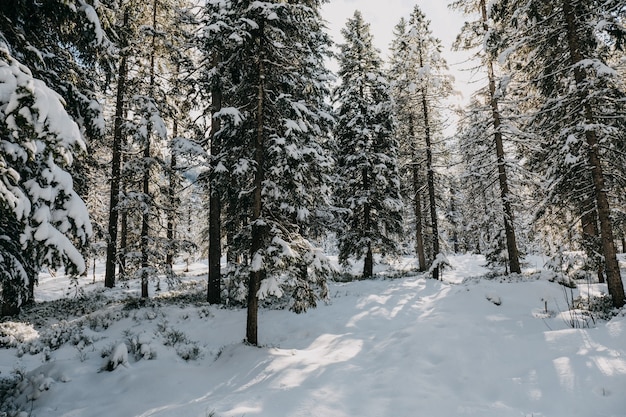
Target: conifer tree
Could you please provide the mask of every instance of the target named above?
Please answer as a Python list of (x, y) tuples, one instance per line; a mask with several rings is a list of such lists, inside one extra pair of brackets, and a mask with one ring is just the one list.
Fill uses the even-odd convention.
[(364, 259), (363, 278), (373, 276), (373, 253), (395, 254), (398, 250), (395, 238), (400, 233), (402, 225), (402, 204), (397, 163), (397, 142), (393, 134), (394, 125), (389, 85), (383, 73), (382, 62), (377, 51), (373, 46), (368, 24), (364, 22), (361, 13), (356, 11), (341, 31), (345, 42), (340, 45), (339, 70), (340, 84), (334, 91), (334, 99), (337, 105), (335, 134), (337, 151), (335, 202), (342, 214), (342, 222), (338, 235), (340, 261), (346, 263), (351, 256)]
[(84, 261), (77, 249), (83, 248), (92, 230), (80, 194), (85, 194), (84, 170), (80, 167), (86, 138), (98, 138), (104, 128), (101, 107), (96, 100), (97, 84), (92, 74), (105, 66), (109, 42), (98, 15), (104, 8), (102, 3), (63, 1), (36, 2), (21, 0), (1, 3), (0, 8), (0, 62), (3, 91), (0, 106), (0, 221), (0, 274), (3, 288), (2, 305), (3, 314), (15, 314), (24, 302), (32, 300), (34, 287), (40, 269), (45, 266), (52, 268), (65, 266), (70, 274), (84, 271)]
[[(118, 262), (120, 274), (133, 273), (142, 278), (142, 296), (147, 298), (147, 281), (159, 272), (165, 273), (168, 278), (172, 278), (171, 264), (176, 247), (180, 246), (174, 235), (173, 214), (176, 210), (173, 187), (177, 173), (176, 156), (177, 149), (187, 147), (179, 143), (189, 127), (188, 117), (181, 115), (182, 102), (190, 101), (190, 93), (183, 93), (178, 78), (188, 73), (190, 58), (181, 52), (190, 46), (189, 36), (184, 30), (192, 23), (187, 12), (189, 5), (181, 0), (154, 0), (148, 3), (125, 3), (119, 13), (120, 53), (117, 82), (116, 109), (113, 133), (113, 155), (108, 246), (105, 285), (111, 287), (115, 282), (115, 267)], [(160, 217), (168, 217), (167, 227), (161, 227)], [(187, 78), (187, 83), (193, 87), (193, 78)], [(160, 176), (165, 171), (166, 177)]]
[(55, 268), (64, 266), (68, 274), (76, 274), (85, 271), (84, 259), (77, 248), (85, 244), (91, 233), (91, 226), (84, 203), (74, 190), (72, 178), (68, 171), (75, 154), (85, 150), (85, 145), (78, 126), (69, 116), (59, 95), (50, 89), (42, 80), (36, 79), (28, 69), (12, 57), (6, 44), (0, 40), (0, 83), (4, 86), (0, 101), (0, 254), (1, 315), (15, 315), (24, 303), (32, 298), (32, 287), (41, 268), (45, 266)]
[[(315, 305), (318, 297), (326, 298), (326, 278), (329, 266), (321, 251), (313, 246), (307, 236), (307, 230), (320, 205), (328, 204), (324, 198), (328, 193), (328, 173), (331, 161), (323, 146), (332, 122), (328, 105), (324, 103), (329, 76), (323, 63), (329, 41), (322, 28), (318, 2), (228, 1), (222, 2), (218, 13), (207, 15), (210, 36), (219, 36), (224, 48), (217, 68), (221, 78), (223, 98), (222, 108), (212, 116), (220, 121), (221, 154), (215, 169), (221, 170), (225, 181), (221, 186), (234, 191), (225, 202), (227, 212), (238, 214), (236, 236), (230, 243), (229, 251), (243, 255), (238, 271), (247, 278), (247, 302), (248, 312), (246, 336), (247, 343), (258, 344), (257, 317), (259, 299), (291, 293), (292, 310), (299, 312)], [(212, 55), (215, 50), (211, 47), (206, 52)]]
[[(390, 74), (394, 87), (395, 111), (401, 121), (401, 148), (404, 154), (403, 159), (410, 174), (408, 179), (412, 185), (411, 196), (414, 200), (417, 239), (418, 243), (421, 216), (419, 199), (424, 187), (427, 192), (430, 217), (432, 262), (436, 261), (440, 251), (435, 170), (435, 162), (437, 158), (437, 144), (442, 138), (442, 118), (438, 111), (440, 102), (451, 92), (451, 79), (447, 73), (447, 64), (441, 55), (442, 49), (441, 42), (431, 34), (430, 23), (419, 7), (415, 6), (408, 22), (401, 21), (396, 27), (395, 39), (392, 45), (392, 66)], [(431, 267), (434, 279), (439, 278), (439, 269), (435, 263)], [(425, 268), (418, 249), (421, 270)]]
[[(597, 225), (601, 240), (601, 249), (609, 292), (616, 308), (625, 304), (624, 290), (616, 255), (610, 206), (610, 162), (621, 160), (620, 148), (623, 140), (619, 124), (624, 110), (624, 89), (617, 71), (609, 65), (613, 48), (623, 46), (624, 32), (617, 19), (624, 15), (623, 3), (616, 1), (575, 1), (541, 2), (496, 1), (491, 7), (492, 16), (498, 28), (490, 39), (493, 49), (510, 62), (516, 76), (528, 85), (530, 93), (535, 93), (536, 108), (528, 110), (528, 130), (535, 134), (539, 141), (527, 149), (530, 165), (546, 179), (544, 186), (548, 193), (547, 204), (582, 206), (581, 220), (583, 224)], [(587, 213), (595, 213), (595, 218), (585, 218)]]
[[(518, 247), (514, 224), (513, 201), (513, 194), (510, 190), (510, 173), (511, 167), (507, 163), (504, 139), (506, 132), (506, 122), (503, 118), (500, 101), (503, 97), (504, 91), (498, 83), (496, 71), (496, 63), (493, 56), (485, 53), (483, 46), (491, 29), (485, 0), (458, 0), (450, 6), (459, 9), (469, 16), (474, 15), (478, 17), (475, 21), (466, 22), (455, 43), (456, 49), (478, 49), (475, 57), (479, 62), (479, 69), (487, 73), (487, 86), (481, 93), (479, 97), (484, 97), (484, 111), (489, 113), (484, 118), (484, 124), (481, 120), (482, 128), (474, 129), (474, 135), (466, 138), (464, 142), (465, 150), (475, 154), (473, 158), (466, 161), (470, 164), (478, 164), (484, 166), (487, 160), (492, 160), (495, 167), (499, 189), (500, 200), (496, 205), (502, 212), (503, 221), (494, 223), (503, 225), (504, 240), (507, 253), (508, 270), (513, 273), (521, 273)], [(496, 239), (491, 246), (496, 251), (489, 251), (487, 256), (492, 262), (500, 257), (501, 240), (502, 234), (498, 232), (492, 237)], [(492, 171), (483, 171), (485, 175), (479, 180), (484, 184), (491, 183)], [(486, 150), (491, 149), (495, 156), (495, 160), (484, 152), (474, 152), (482, 148)], [(484, 137), (487, 132), (491, 136), (493, 145), (489, 146)], [(483, 143), (476, 148), (472, 144), (477, 139)], [(473, 104), (473, 111), (478, 110), (479, 104), (476, 100)], [(473, 172), (478, 175), (480, 168)], [(493, 204), (488, 205), (493, 208)]]

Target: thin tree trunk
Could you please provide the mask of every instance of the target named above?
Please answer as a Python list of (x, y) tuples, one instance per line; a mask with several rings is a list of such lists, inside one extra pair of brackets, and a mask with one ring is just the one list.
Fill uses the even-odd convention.
[[(419, 271), (424, 272), (426, 269), (426, 261), (423, 237), (422, 212), (421, 203), (421, 189), (420, 172), (418, 162), (418, 156), (414, 155), (414, 159), (411, 166), (412, 172), (412, 186), (414, 203), (415, 227), (416, 229), (415, 234), (416, 244), (415, 249), (419, 264)], [(409, 117), (409, 132), (411, 139), (416, 141), (415, 128), (412, 113)]]
[[(368, 240), (367, 244), (366, 253), (364, 260), (363, 278), (365, 279), (373, 277), (373, 265), (374, 265), (372, 249), (370, 240), (371, 217), (370, 206), (369, 201), (364, 204), (363, 223), (363, 228)], [(362, 171), (363, 190), (369, 190), (370, 186), (369, 172), (366, 166)]]
[[(583, 235), (582, 237), (587, 256), (591, 258), (596, 258), (594, 253), (596, 250), (601, 251), (602, 249), (597, 247), (597, 239), (599, 234), (597, 216), (597, 211), (593, 208), (590, 207), (595, 207), (595, 199), (592, 197), (592, 201), (587, 204), (586, 210), (581, 217), (581, 224)], [(604, 269), (602, 265), (599, 265), (597, 270), (598, 282), (603, 283), (605, 282), (604, 275)]]
[[(596, 201), (597, 213), (600, 226), (600, 233), (605, 264), (606, 276), (609, 294), (611, 295), (614, 307), (621, 308), (626, 302), (625, 294), (617, 259), (613, 235), (613, 230), (607, 193), (605, 187), (604, 175), (598, 150), (598, 139), (595, 130), (585, 129), (585, 135), (587, 146), (587, 157), (590, 166)], [(574, 68), (574, 75), (576, 84), (579, 89), (585, 82), (585, 71), (577, 65), (583, 60), (576, 31), (575, 13), (569, 1), (565, 0), (562, 2), (564, 16), (566, 25), (568, 45), (570, 54), (571, 64)], [(580, 102), (582, 103), (587, 125), (593, 127), (594, 121), (593, 110), (583, 91), (579, 90)]]
[[(168, 199), (169, 205), (166, 236), (168, 243), (166, 257), (166, 264), (168, 269), (168, 273), (173, 277), (173, 266), (175, 250), (173, 243), (175, 238), (176, 216), (178, 205), (176, 201), (176, 192), (177, 186), (175, 174), (177, 163), (176, 154), (174, 150), (172, 150), (170, 161), (169, 174)], [(173, 129), (172, 133), (174, 138), (176, 138), (178, 134), (178, 124), (175, 116), (173, 122)]]
[[(117, 246), (118, 224), (119, 213), (118, 208), (119, 202), (120, 182), (121, 160), (122, 128), (126, 90), (127, 66), (126, 51), (122, 47), (122, 54), (119, 65), (116, 98), (116, 110), (114, 122), (114, 132), (112, 152), (112, 160), (109, 213), (108, 233), (108, 237), (105, 270), (105, 287), (112, 288), (115, 286), (115, 269), (117, 261)], [(129, 13), (127, 8), (124, 13), (123, 22), (123, 28), (128, 27)]]
[(418, 257), (419, 269), (422, 272), (426, 270), (426, 261), (423, 234), (422, 218), (421, 195), (420, 173), (418, 167), (415, 163), (412, 168), (413, 173), (414, 207), (416, 232), (416, 252)]
[(264, 179), (264, 133), (265, 91), (264, 86), (265, 74), (264, 51), (265, 44), (264, 29), (264, 22), (260, 21), (258, 30), (259, 34), (258, 44), (259, 52), (258, 68), (259, 72), (256, 117), (256, 135), (254, 144), (256, 168), (254, 180), (252, 224), (252, 238), (250, 255), (252, 267), (249, 278), (247, 314), (246, 341), (252, 345), (258, 345), (258, 299), (257, 295), (263, 275), (263, 265), (255, 265), (256, 258), (263, 246), (264, 232), (264, 226), (259, 224), (262, 213), (262, 186)]
[[(152, 127), (150, 123), (148, 124), (147, 135), (143, 153), (143, 170), (142, 189), (145, 206), (142, 213), (141, 242), (142, 265), (141, 282), (141, 297), (146, 298), (149, 296), (148, 291), (148, 285), (149, 275), (148, 271), (149, 263), (150, 229), (150, 213), (152, 205), (150, 194), (150, 164), (149, 162), (151, 154), (151, 133)], [(153, 32), (151, 42), (149, 84), (150, 98), (154, 99), (155, 73), (156, 38), (157, 12), (157, 6), (158, 0), (153, 0), (153, 11), (152, 22)]]
[[(220, 119), (212, 116), (211, 125), (211, 144), (210, 148), (212, 161), (212, 169), (209, 179), (209, 237), (208, 262), (209, 266), (208, 277), (207, 301), (212, 304), (217, 304), (221, 303), (221, 273), (220, 269), (221, 255), (221, 197), (217, 188), (217, 180), (216, 167), (219, 161), (218, 157), (221, 151), (221, 141), (217, 133), (221, 127)], [(213, 85), (211, 93), (212, 99), (211, 108), (211, 112), (213, 116), (222, 108), (222, 89), (218, 82)], [(213, 58), (213, 68), (216, 68), (220, 62), (220, 55), (216, 52)]]
[(371, 278), (373, 275), (373, 267), (374, 265), (373, 254), (370, 241), (369, 243), (368, 241), (366, 254), (364, 260), (364, 267), (363, 278), (368, 279), (366, 278)]
[[(504, 220), (505, 236), (509, 261), (509, 270), (513, 273), (521, 273), (521, 268), (519, 260), (519, 252), (517, 247), (515, 231), (513, 222), (514, 218), (510, 200), (511, 196), (509, 189), (506, 169), (505, 158), (501, 128), (501, 119), (499, 111), (499, 104), (496, 95), (495, 78), (493, 66), (491, 59), (487, 59), (487, 64), (490, 99), (494, 129), (494, 140), (496, 149), (498, 176), (500, 191), (500, 196), (503, 207), (504, 215), (503, 213)], [(487, 24), (488, 19), (485, 0), (481, 0), (480, 4), (483, 22), (485, 29), (488, 29)]]
[[(432, 148), (432, 142), (429, 119), (429, 109), (427, 101), (427, 91), (425, 86), (421, 92), (422, 110), (424, 121), (424, 133), (426, 148), (426, 156), (427, 184), (430, 210), (432, 234), (432, 244), (433, 262), (437, 262), (437, 257), (440, 251), (439, 245), (438, 226), (438, 222), (436, 208), (436, 200), (434, 180), (433, 155)], [(440, 271), (438, 265), (434, 265), (432, 269), (432, 279), (439, 279), (440, 275)], [(420, 48), (419, 53), (419, 65), (423, 68), (423, 52)]]

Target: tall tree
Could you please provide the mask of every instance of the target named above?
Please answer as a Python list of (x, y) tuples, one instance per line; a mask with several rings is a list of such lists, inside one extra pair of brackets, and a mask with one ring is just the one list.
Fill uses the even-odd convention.
[[(171, 262), (178, 244), (173, 233), (173, 216), (176, 206), (173, 202), (173, 177), (178, 174), (175, 162), (177, 149), (186, 147), (178, 144), (188, 128), (188, 117), (181, 116), (181, 108), (189, 107), (182, 102), (193, 100), (189, 93), (182, 93), (178, 78), (187, 74), (190, 58), (181, 52), (190, 46), (189, 36), (184, 30), (192, 23), (187, 12), (189, 5), (183, 0), (154, 0), (148, 3), (125, 3), (118, 16), (120, 57), (118, 70), (116, 112), (113, 136), (113, 156), (110, 205), (109, 239), (105, 285), (113, 287), (115, 280), (115, 266), (119, 261), (121, 273), (135, 273), (142, 281), (142, 296), (148, 297), (148, 281), (160, 272), (171, 278)], [(167, 228), (161, 227), (160, 217), (168, 217)], [(193, 78), (186, 81), (193, 87)], [(121, 233), (120, 239), (116, 239), (119, 228)], [(174, 130), (176, 135), (168, 142)], [(121, 226), (117, 221), (121, 213)], [(168, 163), (166, 155), (171, 158)]]
[[(442, 49), (441, 42), (431, 34), (430, 23), (419, 7), (415, 6), (407, 23), (401, 22), (396, 28), (396, 37), (392, 46), (393, 53), (391, 75), (395, 85), (394, 89), (397, 115), (404, 121), (406, 133), (402, 135), (402, 149), (407, 153), (406, 160), (412, 172), (411, 180), (413, 187), (412, 193), (415, 197), (415, 218), (422, 217), (417, 202), (424, 183), (427, 191), (430, 217), (432, 261), (436, 261), (440, 251), (440, 240), (438, 223), (436, 182), (435, 175), (436, 143), (442, 140), (442, 120), (438, 111), (441, 101), (451, 92), (451, 79), (447, 72), (447, 64), (441, 55)], [(433, 278), (439, 278), (439, 269), (436, 263), (431, 265)]]
[(533, 1), (497, 1), (491, 6), (492, 15), (499, 29), (490, 40), (495, 50), (504, 52), (503, 57), (516, 64), (511, 67), (519, 70), (516, 75), (524, 80), (537, 94), (538, 109), (529, 113), (529, 127), (542, 141), (528, 150), (531, 162), (547, 179), (546, 187), (549, 191), (548, 204), (575, 204), (582, 201), (586, 208), (597, 213), (607, 284), (615, 306), (620, 308), (625, 302), (624, 289), (616, 257), (607, 181), (608, 161), (619, 160), (620, 155), (614, 152), (622, 139), (616, 115), (624, 114), (624, 88), (617, 72), (609, 65), (612, 48), (623, 45), (624, 31), (616, 19), (625, 13), (622, 2), (616, 1), (562, 1), (553, 2)]
[[(291, 292), (293, 310), (298, 312), (315, 305), (319, 296), (326, 298), (326, 278), (330, 266), (321, 251), (313, 246), (307, 237), (307, 231), (319, 205), (327, 203), (322, 196), (328, 195), (328, 173), (331, 162), (323, 146), (332, 122), (328, 105), (324, 103), (329, 75), (323, 66), (329, 40), (323, 32), (318, 2), (239, 1), (222, 3), (222, 12), (206, 23), (211, 27), (221, 26), (220, 35), (225, 47), (219, 68), (228, 79), (223, 92), (225, 105), (213, 116), (220, 119), (222, 154), (219, 166), (228, 172), (225, 188), (236, 190), (225, 203), (236, 206), (241, 222), (231, 248), (235, 253), (248, 254), (248, 262), (239, 265), (239, 271), (247, 275), (247, 302), (248, 310), (246, 336), (247, 343), (258, 344), (258, 300)], [(318, 297), (316, 287), (322, 292)]]
[(64, 266), (69, 274), (82, 273), (85, 268), (84, 260), (77, 248), (85, 244), (91, 233), (91, 226), (84, 203), (74, 190), (72, 178), (68, 171), (73, 161), (73, 155), (86, 149), (78, 126), (66, 112), (61, 98), (42, 81), (35, 78), (28, 69), (12, 57), (6, 44), (0, 40), (0, 82), (4, 87), (0, 100), (0, 281), (2, 287), (1, 316), (17, 314), (22, 304), (32, 298), (31, 289), (41, 268), (45, 266), (53, 268)]
[[(503, 93), (499, 85), (496, 76), (494, 57), (485, 53), (483, 46), (492, 28), (487, 11), (486, 0), (458, 0), (450, 6), (462, 10), (467, 16), (478, 15), (477, 20), (465, 23), (455, 43), (455, 49), (474, 49), (479, 48), (475, 58), (479, 60), (480, 65), (487, 75), (487, 88), (484, 94), (486, 103), (489, 108), (489, 122), (487, 126), (493, 139), (493, 152), (496, 158), (495, 163), (497, 170), (497, 178), (500, 191), (500, 206), (502, 210), (504, 233), (508, 258), (508, 270), (513, 273), (521, 273), (517, 241), (514, 224), (514, 215), (512, 205), (513, 194), (510, 190), (510, 183), (506, 158), (503, 133), (504, 127), (501, 112), (500, 99)], [(471, 163), (484, 163), (484, 161), (474, 161)]]
[(0, 4), (0, 59), (5, 90), (0, 108), (0, 160), (0, 199), (2, 275), (3, 287), (3, 313), (14, 313), (26, 301), (32, 298), (37, 275), (42, 266), (57, 267), (66, 265), (70, 274), (84, 269), (82, 258), (76, 249), (84, 245), (91, 228), (79, 193), (84, 195), (85, 183), (81, 161), (86, 139), (99, 137), (104, 131), (101, 105), (96, 100), (98, 86), (95, 78), (88, 75), (106, 67), (108, 41), (98, 15), (105, 9), (104, 4), (81, 1), (53, 1), (41, 3), (21, 0)]
[(356, 11), (341, 31), (345, 42), (340, 45), (339, 70), (340, 83), (334, 91), (334, 99), (337, 105), (335, 136), (338, 150), (336, 170), (337, 175), (336, 192), (336, 203), (343, 213), (343, 223), (338, 235), (340, 260), (345, 264), (350, 256), (364, 257), (363, 277), (373, 276), (373, 252), (397, 253), (396, 236), (400, 233), (402, 226), (402, 206), (397, 161), (397, 142), (393, 134), (393, 119), (389, 85), (383, 73), (382, 62), (377, 51), (373, 46), (371, 33), (360, 12)]

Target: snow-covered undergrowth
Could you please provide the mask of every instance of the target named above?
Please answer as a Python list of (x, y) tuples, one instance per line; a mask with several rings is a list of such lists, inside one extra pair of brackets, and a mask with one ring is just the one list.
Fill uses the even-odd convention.
[(81, 298), (63, 299), (68, 279), (43, 276), (37, 291), (40, 302), (18, 318), (0, 323), (0, 414), (40, 417), (68, 416), (275, 417), (401, 417), (405, 416), (554, 417), (626, 417), (626, 318), (623, 311), (607, 321), (599, 316), (574, 329), (571, 324), (572, 312), (568, 310), (568, 300), (588, 293), (598, 296), (604, 289), (599, 285), (580, 285), (570, 294), (531, 261), (522, 276), (505, 277), (489, 275), (481, 257), (466, 255), (449, 257), (454, 269), (445, 269), (443, 283), (411, 272), (411, 259), (378, 269), (379, 279), (331, 284), (330, 302), (299, 316), (286, 310), (261, 309), (259, 323), (260, 348), (244, 345), (246, 310), (213, 307), (204, 302), (204, 280), (197, 276), (206, 266), (198, 263), (179, 288), (162, 291), (149, 301), (138, 301), (134, 285), (103, 291), (99, 275), (94, 285), (86, 279)]

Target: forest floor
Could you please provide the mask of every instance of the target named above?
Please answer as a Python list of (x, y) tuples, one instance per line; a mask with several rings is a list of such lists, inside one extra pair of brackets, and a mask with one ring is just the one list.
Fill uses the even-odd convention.
[(474, 255), (449, 256), (453, 268), (445, 269), (442, 281), (435, 281), (411, 271), (415, 260), (405, 259), (377, 267), (377, 279), (330, 284), (330, 301), (299, 315), (285, 310), (261, 309), (259, 317), (259, 348), (244, 344), (246, 309), (209, 306), (205, 301), (206, 263), (192, 264), (181, 284), (169, 290), (162, 282), (162, 291), (145, 303), (137, 300), (139, 288), (134, 282), (104, 291), (101, 273), (83, 280), (80, 292), (68, 287), (67, 277), (43, 275), (36, 290), (39, 303), (17, 319), (0, 321), (0, 415), (32, 417), (393, 417), (626, 417), (626, 310), (609, 319), (599, 311), (588, 313), (569, 309), (579, 295), (599, 296), (607, 291), (605, 285), (580, 283), (573, 290), (555, 282), (553, 274), (544, 270), (542, 257), (528, 257), (521, 275), (498, 276), (482, 266), (485, 258)]

